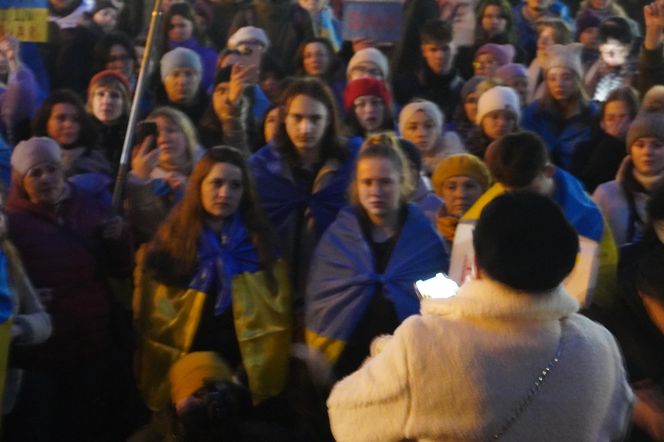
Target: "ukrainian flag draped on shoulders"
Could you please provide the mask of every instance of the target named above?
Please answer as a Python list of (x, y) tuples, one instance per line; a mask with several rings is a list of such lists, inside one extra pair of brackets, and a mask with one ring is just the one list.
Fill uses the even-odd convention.
[[(554, 180), (555, 186), (552, 198), (561, 208), (567, 219), (579, 235), (597, 243), (599, 247), (598, 252), (599, 263), (596, 284), (592, 294), (593, 302), (602, 305), (606, 305), (614, 295), (616, 284), (615, 276), (617, 267), (618, 255), (617, 249), (610, 230), (600, 210), (591, 199), (580, 182), (574, 176), (559, 168), (555, 168)], [(495, 198), (508, 190), (501, 183), (494, 183), (475, 203), (466, 213), (460, 221), (459, 226), (475, 224), (485, 206)], [(453, 255), (453, 261), (457, 257)]]
[(9, 349), (11, 338), (11, 331), (13, 311), (12, 297), (10, 291), (8, 259), (3, 250), (0, 250), (0, 411), (1, 413), (2, 399), (4, 396), (4, 388), (8, 358)]
[(313, 191), (303, 183), (296, 182), (282, 154), (276, 145), (268, 144), (251, 156), (249, 162), (256, 185), (263, 207), (276, 231), (282, 236), (288, 229), (288, 224), (291, 220), (291, 216), (299, 209), (309, 209), (315, 222), (316, 233), (318, 238), (335, 219), (339, 210), (347, 204), (347, 189), (351, 179), (357, 147), (349, 144), (350, 154), (343, 163), (336, 160), (327, 162), (319, 172), (318, 176), (326, 176), (326, 185), (318, 186), (315, 179)]
[(135, 286), (133, 303), (135, 322), (138, 335), (137, 362), (138, 385), (148, 406), (155, 411), (164, 407), (169, 401), (168, 371), (173, 363), (188, 353), (196, 336), (207, 297), (214, 296), (214, 315), (220, 315), (231, 309), (242, 360), (255, 404), (281, 392), (286, 381), (291, 333), (290, 290), (285, 263), (280, 259), (272, 270), (277, 281), (278, 293), (272, 293), (265, 272), (261, 270), (257, 251), (240, 215), (236, 214), (225, 222), (220, 235), (208, 229), (202, 233), (199, 243), (197, 267), (187, 287), (170, 286), (156, 280), (146, 266), (147, 250), (145, 246), (139, 250), (134, 278)]
[(344, 208), (335, 221), (324, 234), (315, 252), (306, 293), (306, 341), (309, 346), (320, 351), (330, 363), (334, 363), (340, 356), (348, 339), (353, 333), (380, 285), (384, 294), (392, 302), (400, 322), (419, 311), (419, 300), (413, 285), (418, 279), (425, 279), (448, 269), (449, 257), (442, 241), (428, 220), (416, 207), (409, 205), (407, 216), (384, 273), (376, 273), (375, 261), (369, 245), (363, 234), (358, 217), (359, 208), (355, 206)]

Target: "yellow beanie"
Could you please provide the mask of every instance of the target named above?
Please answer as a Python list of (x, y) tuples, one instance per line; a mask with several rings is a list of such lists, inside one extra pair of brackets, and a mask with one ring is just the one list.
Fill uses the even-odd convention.
[(222, 381), (231, 379), (233, 374), (216, 352), (194, 352), (188, 354), (174, 363), (170, 370), (169, 376), (171, 387), (171, 398), (173, 403), (177, 404), (191, 395), (197, 390), (204, 386), (204, 382), (209, 379)]
[(432, 176), (433, 187), (435, 192), (440, 195), (439, 189), (443, 186), (444, 182), (449, 178), (457, 176), (464, 176), (472, 178), (479, 183), (483, 191), (487, 189), (491, 181), (490, 173), (484, 162), (474, 155), (465, 154), (460, 154), (452, 155), (440, 162), (436, 168)]

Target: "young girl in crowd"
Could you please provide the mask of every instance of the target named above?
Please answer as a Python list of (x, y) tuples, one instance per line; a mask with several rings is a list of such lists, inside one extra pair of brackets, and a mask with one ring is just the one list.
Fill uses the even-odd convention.
[(504, 44), (486, 43), (480, 47), (476, 52), (473, 64), (474, 70), (474, 76), (481, 76), (492, 77), (497, 69), (500, 67), (513, 62), (515, 51), (514, 47), (509, 44)]
[(333, 92), (338, 104), (342, 104), (343, 91), (346, 84), (340, 71), (341, 63), (329, 40), (322, 37), (316, 37), (305, 40), (300, 46), (296, 54), (296, 72), (298, 76), (306, 76), (319, 78), (331, 88)]
[(128, 120), (131, 100), (129, 90), (130, 86), (126, 78), (115, 71), (105, 70), (95, 75), (90, 82), (88, 93), (87, 110), (91, 116), (98, 134), (97, 146), (105, 155), (113, 170), (113, 177), (116, 175), (124, 142)]
[(263, 147), (252, 156), (249, 161), (263, 208), (277, 232), (293, 272), (296, 290), (301, 293), (309, 266), (311, 254), (320, 237), (346, 202), (346, 189), (351, 177), (354, 154), (342, 144), (339, 134), (339, 124), (335, 103), (330, 90), (319, 79), (298, 79), (287, 88), (283, 97), (283, 109), (284, 121), (278, 129), (273, 142)]
[(463, 86), (460, 93), (460, 102), (454, 113), (452, 121), (448, 124), (449, 128), (455, 131), (459, 136), (464, 143), (470, 134), (476, 126), (475, 123), (477, 112), (477, 105), (479, 97), (477, 90), (478, 85), (485, 81), (487, 77), (471, 77)]
[(54, 140), (61, 146), (64, 162), (64, 171), (67, 176), (89, 173), (97, 173), (109, 176), (113, 175), (113, 168), (103, 151), (97, 149), (97, 136), (94, 125), (81, 100), (76, 94), (68, 90), (60, 90), (52, 93), (37, 111), (32, 122), (33, 134), (37, 136), (47, 136)]
[(140, 337), (137, 362), (138, 384), (149, 407), (155, 411), (164, 407), (170, 399), (168, 373), (172, 365), (185, 354), (197, 351), (213, 351), (224, 361), (225, 380), (236, 379), (251, 390), (255, 405), (281, 393), (286, 380), (291, 330), (290, 290), (284, 261), (279, 259), (269, 226), (258, 205), (244, 155), (236, 149), (223, 146), (212, 148), (205, 153), (192, 172), (185, 195), (160, 227), (152, 241), (139, 251), (135, 275), (134, 314)]
[(131, 169), (125, 193), (125, 207), (126, 215), (132, 227), (134, 240), (139, 244), (151, 239), (157, 228), (183, 194), (187, 180), (200, 154), (200, 147), (194, 127), (188, 118), (181, 112), (173, 108), (164, 107), (155, 109), (145, 120), (156, 124), (158, 134), (147, 136), (137, 148), (131, 162)]
[(621, 87), (612, 91), (602, 105), (601, 116), (599, 127), (594, 130), (595, 134), (588, 142), (578, 145), (574, 155), (571, 172), (583, 182), (588, 192), (592, 193), (598, 185), (614, 179), (620, 165), (625, 158), (626, 152), (625, 140), (629, 126), (635, 117), (639, 108), (639, 103), (635, 91), (629, 87)]
[(110, 33), (103, 36), (97, 43), (94, 50), (95, 54), (94, 63), (98, 72), (106, 69), (114, 71), (124, 76), (129, 81), (131, 93), (135, 90), (137, 79), (137, 75), (139, 63), (132, 43), (127, 36), (121, 33)]
[(457, 154), (449, 157), (439, 163), (432, 177), (433, 188), (437, 195), (443, 199), (444, 205), (436, 215), (436, 227), (441, 236), (445, 239), (448, 250), (451, 250), (457, 225), (466, 212), (490, 185), (491, 181), (489, 170), (482, 160), (471, 154)]
[(526, 97), (528, 105), (534, 100), (540, 98), (544, 95), (545, 86), (544, 84), (545, 80), (543, 70), (548, 54), (549, 48), (555, 44), (566, 45), (572, 43), (572, 32), (568, 24), (563, 19), (541, 19), (537, 25), (537, 49), (536, 56), (529, 65), (527, 75), (528, 87)]
[(334, 377), (338, 379), (356, 370), (369, 353), (369, 346), (374, 337), (391, 332), (407, 317), (419, 311), (419, 301), (414, 289), (414, 282), (447, 270), (448, 254), (431, 224), (418, 209), (406, 203), (414, 185), (407, 162), (393, 136), (377, 135), (366, 140), (359, 154), (355, 169), (355, 178), (350, 188), (352, 206), (342, 210), (321, 239), (313, 259), (306, 294), (306, 338), (309, 346), (320, 351), (333, 366)]
[(520, 104), (519, 99), (516, 93), (512, 88), (503, 86), (496, 86), (481, 94), (478, 103), (478, 111), (476, 117), (477, 128), (470, 135), (466, 143), (468, 151), (483, 160), (488, 145), (492, 142), (506, 134), (519, 131)]
[(363, 140), (373, 132), (395, 129), (392, 113), (392, 100), (391, 95), (384, 81), (371, 78), (362, 78), (349, 82), (344, 92), (344, 106), (346, 113), (345, 123), (348, 136)]
[(599, 185), (593, 194), (593, 199), (606, 217), (617, 245), (621, 246), (641, 239), (644, 227), (648, 221), (645, 214), (646, 205), (650, 191), (664, 176), (664, 114), (645, 113), (638, 116), (630, 126), (627, 134), (628, 160), (623, 164), (616, 180)]
[(521, 123), (523, 128), (537, 133), (544, 141), (554, 162), (565, 169), (570, 170), (574, 153), (577, 145), (590, 139), (597, 111), (597, 106), (588, 100), (581, 81), (582, 71), (580, 56), (581, 45), (575, 43), (568, 45), (554, 45), (549, 48), (544, 71), (546, 86), (545, 93), (543, 97), (534, 101), (524, 109)]
[(444, 131), (444, 117), (438, 107), (432, 102), (425, 100), (414, 100), (403, 108), (399, 116), (399, 127), (402, 137), (416, 145), (420, 149), (422, 156), (424, 173), (429, 177), (439, 162), (446, 157), (456, 153), (461, 153), (465, 150), (457, 134), (451, 131)]

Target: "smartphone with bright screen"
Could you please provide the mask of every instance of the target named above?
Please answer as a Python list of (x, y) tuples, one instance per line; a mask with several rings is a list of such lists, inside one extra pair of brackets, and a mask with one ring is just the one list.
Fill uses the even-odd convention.
[(446, 299), (455, 296), (459, 287), (456, 282), (442, 273), (438, 273), (432, 278), (424, 280), (419, 280), (415, 282), (415, 289), (420, 299)]

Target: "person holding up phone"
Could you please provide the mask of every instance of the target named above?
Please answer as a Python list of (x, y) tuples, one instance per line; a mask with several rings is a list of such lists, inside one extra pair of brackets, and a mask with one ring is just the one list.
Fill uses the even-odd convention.
[(222, 144), (232, 146), (248, 154), (249, 150), (247, 132), (249, 108), (249, 100), (244, 93), (251, 84), (250, 78), (256, 70), (256, 66), (247, 66), (237, 63), (221, 69), (216, 76), (212, 96), (212, 101), (199, 123), (199, 132), (203, 147), (208, 148)]
[(135, 242), (142, 243), (151, 239), (159, 224), (166, 216), (175, 203), (182, 197), (185, 185), (193, 167), (200, 155), (200, 147), (194, 126), (184, 113), (172, 108), (162, 107), (154, 110), (147, 118), (147, 123), (155, 123), (152, 127), (144, 125), (142, 131), (146, 134), (140, 145), (135, 147), (125, 193), (125, 207), (127, 218), (131, 226)]

